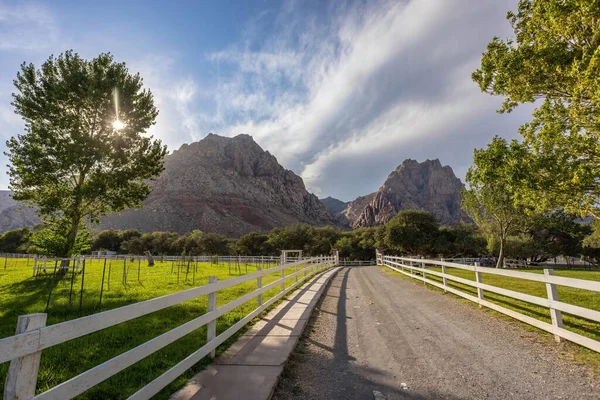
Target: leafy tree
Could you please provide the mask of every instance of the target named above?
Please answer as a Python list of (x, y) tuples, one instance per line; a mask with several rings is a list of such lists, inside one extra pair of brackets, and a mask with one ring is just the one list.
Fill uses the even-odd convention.
[(388, 247), (401, 253), (409, 255), (435, 255), (437, 252), (437, 246), (440, 239), (439, 225), (432, 214), (426, 211), (414, 210), (400, 211), (386, 226), (387, 232), (385, 240)]
[(474, 225), (463, 223), (459, 225), (448, 227), (441, 227), (440, 231), (442, 239), (438, 243), (439, 252), (445, 257), (449, 258), (468, 257), (478, 257), (486, 253), (486, 241)]
[(516, 205), (516, 195), (528, 173), (527, 166), (527, 151), (517, 141), (513, 141), (509, 144), (503, 139), (496, 136), (486, 149), (474, 150), (474, 165), (467, 171), (466, 180), (469, 187), (463, 191), (462, 206), (467, 213), (483, 231), (487, 232), (497, 238), (499, 245), (499, 251), (497, 267), (503, 266), (506, 240), (508, 236), (526, 228), (527, 216), (523, 207)]
[(229, 239), (222, 235), (214, 233), (203, 233), (200, 238), (199, 247), (201, 250), (200, 254), (206, 255), (223, 254), (229, 254), (230, 246)]
[(538, 215), (535, 219), (532, 227), (530, 233), (533, 239), (541, 248), (541, 256), (544, 258), (553, 258), (559, 256), (566, 256), (575, 257), (581, 255), (583, 251), (583, 242), (586, 237), (591, 234), (592, 230), (588, 224), (583, 224), (575, 220), (574, 216), (568, 214), (563, 211), (555, 211), (555, 212)]
[(509, 12), (507, 17), (514, 30), (515, 38), (503, 40), (496, 37), (488, 44), (487, 51), (483, 54), (480, 68), (471, 75), (482, 91), (506, 97), (500, 112), (509, 112), (522, 103), (537, 101), (540, 106), (534, 111), (532, 121), (522, 126), (520, 131), (531, 154), (532, 174), (520, 191), (522, 200), (540, 210), (552, 210), (558, 206), (582, 216), (591, 214), (598, 217), (600, 189), (600, 121), (597, 116), (600, 105), (600, 0), (520, 0), (516, 12)]
[(301, 224), (295, 224), (282, 228), (274, 228), (269, 234), (269, 244), (279, 251), (286, 249), (291, 250), (306, 250), (311, 242), (314, 232), (314, 228), (310, 226)]
[(317, 227), (313, 229), (313, 233), (312, 238), (310, 242), (306, 247), (307, 255), (321, 255), (330, 254), (335, 244), (341, 236), (341, 232), (329, 226), (324, 227)]
[(268, 242), (269, 237), (265, 234), (257, 232), (252, 232), (243, 236), (237, 241), (236, 246), (236, 250), (238, 254), (245, 255), (266, 255), (273, 254), (273, 249)]
[(344, 259), (357, 260), (370, 260), (375, 258), (375, 236), (376, 228), (370, 227), (366, 227), (353, 230), (353, 231), (343, 233), (342, 237), (336, 242), (334, 246), (340, 253), (340, 257)]
[(61, 218), (46, 221), (43, 228), (34, 232), (30, 238), (31, 245), (28, 250), (30, 252), (53, 256), (61, 256), (67, 253), (67, 247), (71, 247), (69, 253), (71, 255), (79, 255), (89, 251), (91, 244), (91, 237), (88, 229), (84, 226), (78, 230), (74, 243), (70, 243), (67, 234), (71, 226), (68, 220)]
[(121, 250), (121, 244), (123, 240), (120, 231), (112, 229), (110, 230), (104, 230), (99, 233), (95, 238), (91, 246), (91, 250), (106, 250), (113, 251), (117, 252)]
[(26, 228), (21, 228), (23, 229), (19, 229), (8, 231), (0, 235), (0, 252), (12, 253), (16, 253), (22, 250), (28, 241), (31, 234), (30, 230)]
[(155, 123), (157, 113), (151, 92), (143, 87), (139, 74), (131, 75), (124, 64), (115, 62), (110, 54), (102, 54), (91, 60), (85, 60), (70, 50), (56, 57), (52, 56), (37, 69), (33, 64), (23, 63), (14, 82), (13, 105), (17, 114), (21, 115), (25, 122), (25, 132), (7, 141), (10, 183), (14, 199), (38, 206), (39, 211), (46, 222), (60, 218), (60, 226), (67, 240), (59, 256), (74, 255), (78, 233), (86, 219), (96, 223), (102, 215), (140, 205), (150, 192), (147, 180), (155, 177), (162, 171), (166, 147), (159, 141), (143, 134)]
[(141, 237), (143, 233), (138, 230), (130, 229), (127, 230), (124, 230), (120, 232), (120, 236), (122, 241), (126, 241), (131, 239), (135, 237)]

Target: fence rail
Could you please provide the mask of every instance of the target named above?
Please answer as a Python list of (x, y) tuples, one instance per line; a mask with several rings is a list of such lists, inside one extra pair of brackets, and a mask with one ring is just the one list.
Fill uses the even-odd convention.
[[(134, 394), (131, 399), (147, 399), (153, 396), (184, 372), (214, 350), (251, 320), (286, 294), (302, 283), (299, 278), (301, 274), (308, 277), (335, 265), (338, 259), (335, 255), (300, 259), (290, 263), (288, 258), (282, 265), (250, 274), (218, 282), (212, 276), (209, 284), (134, 304), (45, 327), (46, 314), (33, 314), (19, 317), (17, 335), (0, 340), (0, 364), (11, 360), (5, 386), (4, 399), (8, 400), (29, 398), (40, 399), (67, 399), (78, 395), (204, 325), (208, 325), (208, 335), (206, 344)], [(36, 383), (40, 357), (43, 350), (62, 343), (184, 302), (205, 295), (209, 295), (209, 308), (207, 313), (183, 324), (64, 382), (35, 396)], [(237, 307), (256, 298), (260, 306), (215, 338), (216, 319)], [(256, 279), (257, 289), (217, 308), (216, 297), (219, 291)], [(281, 270), (281, 278), (267, 285), (262, 286), (262, 277)], [(262, 303), (262, 294), (280, 284), (281, 291), (266, 302)], [(284, 288), (285, 281), (295, 277), (297, 281), (288, 288)], [(295, 267), (295, 272), (284, 276), (284, 270)]]
[(342, 266), (369, 266), (376, 265), (376, 260), (340, 260), (339, 265)]
[[(398, 272), (462, 297), (499, 312), (553, 334), (558, 341), (563, 338), (600, 353), (600, 342), (566, 329), (563, 325), (562, 318), (562, 312), (600, 323), (600, 312), (595, 310), (559, 301), (557, 286), (564, 286), (596, 292), (600, 293), (600, 282), (566, 277), (555, 276), (553, 269), (544, 269), (544, 274), (492, 268), (475, 265), (471, 266), (443, 261), (389, 256), (377, 253), (377, 263)], [(546, 284), (547, 298), (527, 294), (482, 283), (482, 273), (540, 282)], [(485, 299), (485, 291), (487, 291), (547, 308), (551, 318), (551, 323), (545, 322), (493, 303)], [(454, 268), (474, 272), (475, 281), (458, 277), (447, 273), (447, 268)], [(449, 280), (473, 287), (477, 289), (477, 296), (472, 295), (456, 289), (448, 285)], [(428, 275), (442, 278), (442, 283), (429, 279)], [(441, 273), (427, 268), (431, 267), (441, 267)]]

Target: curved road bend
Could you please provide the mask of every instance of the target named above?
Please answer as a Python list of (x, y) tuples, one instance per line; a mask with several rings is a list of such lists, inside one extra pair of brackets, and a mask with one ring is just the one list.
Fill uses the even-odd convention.
[(600, 382), (584, 368), (560, 358), (560, 346), (550, 344), (536, 332), (528, 332), (521, 326), (474, 309), (472, 305), (436, 291), (427, 290), (418, 282), (387, 274), (377, 266), (342, 269), (332, 281), (314, 312), (312, 320), (294, 354), (288, 363), (273, 398), (277, 400), (336, 399), (524, 399), (600, 399)]

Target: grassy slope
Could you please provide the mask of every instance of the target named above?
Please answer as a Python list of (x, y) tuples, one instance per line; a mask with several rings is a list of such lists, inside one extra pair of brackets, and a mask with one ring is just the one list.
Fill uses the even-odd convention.
[[(36, 279), (32, 277), (32, 261), (28, 266), (26, 260), (9, 259), (4, 270), (4, 259), (0, 265), (0, 338), (10, 336), (15, 332), (17, 316), (44, 311), (50, 288), (54, 287), (48, 312), (48, 325), (172, 293), (209, 283), (208, 276), (216, 276), (221, 280), (256, 271), (258, 266), (241, 264), (239, 270), (227, 263), (219, 265), (200, 263), (191, 266), (186, 278), (187, 265), (180, 270), (178, 283), (178, 268), (170, 262), (157, 262), (156, 267), (148, 267), (145, 261), (141, 263), (128, 261), (125, 266), (127, 273), (127, 285), (123, 285), (123, 261), (107, 263), (102, 304), (99, 305), (103, 268), (103, 260), (97, 260), (86, 265), (81, 311), (79, 307), (81, 275), (76, 276), (73, 283), (72, 303), (69, 307), (71, 274), (53, 282), (49, 274)], [(207, 296), (198, 298), (116, 326), (62, 344), (43, 351), (38, 382), (38, 392), (44, 391), (99, 364), (205, 313), (207, 309)], [(204, 344), (206, 340), (206, 327), (202, 327), (84, 393), (80, 398), (93, 399), (113, 399), (126, 398)], [(258, 306), (254, 299), (225, 315), (217, 321), (217, 334), (225, 330)], [(225, 304), (244, 294), (256, 289), (256, 280), (218, 292), (217, 305)], [(167, 398), (191, 376), (210, 361), (205, 360), (167, 387), (156, 397)], [(0, 364), (0, 394), (3, 390), (8, 363)], [(263, 286), (280, 278), (280, 272), (263, 277)], [(265, 301), (280, 292), (277, 286), (262, 296)], [(286, 288), (295, 283), (295, 278), (286, 281)], [(109, 290), (108, 271), (110, 266), (111, 273)], [(226, 348), (235, 338), (220, 347)], [(292, 273), (294, 269), (287, 269), (286, 275)], [(138, 268), (141, 276), (138, 282)]]
[[(482, 278), (483, 283), (544, 298), (548, 295), (544, 283), (483, 273)], [(546, 322), (551, 323), (549, 309), (486, 291), (484, 293), (485, 299), (504, 307)], [(600, 311), (600, 293), (580, 289), (558, 286), (558, 292), (560, 301)], [(600, 341), (600, 323), (571, 315), (563, 312), (563, 320), (565, 328), (587, 337)], [(578, 362), (584, 362), (591, 367), (596, 373), (600, 373), (600, 354), (572, 343), (565, 345), (565, 356), (573, 359)], [(600, 271), (555, 270), (555, 275), (588, 280), (600, 281)], [(459, 269), (447, 268), (448, 274), (475, 281), (475, 276), (473, 272)], [(477, 289), (448, 279), (448, 285), (466, 293), (477, 296)], [(388, 273), (410, 279), (411, 278), (387, 268), (382, 267)], [(541, 332), (548, 338), (552, 336), (529, 325), (522, 323), (529, 329)], [(494, 314), (503, 316), (511, 321), (519, 322), (507, 316), (485, 308), (485, 310)], [(427, 278), (441, 283), (443, 279), (429, 274)], [(526, 269), (527, 272), (539, 273), (543, 274), (543, 269)], [(476, 304), (458, 296), (454, 296), (472, 304)], [(435, 287), (428, 285), (432, 290), (442, 290)], [(433, 270), (441, 272), (441, 268), (430, 268)], [(418, 283), (419, 275), (413, 282)]]

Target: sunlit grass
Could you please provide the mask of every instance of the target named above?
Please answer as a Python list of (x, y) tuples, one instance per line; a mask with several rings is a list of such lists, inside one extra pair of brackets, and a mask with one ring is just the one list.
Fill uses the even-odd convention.
[[(146, 261), (116, 260), (108, 261), (105, 269), (103, 260), (95, 260), (86, 264), (82, 293), (82, 275), (68, 273), (61, 278), (52, 278), (51, 269), (37, 278), (32, 276), (33, 261), (24, 259), (8, 259), (6, 270), (2, 258), (0, 265), (0, 338), (14, 335), (18, 316), (45, 311), (50, 289), (52, 293), (48, 307), (48, 325), (207, 284), (210, 275), (222, 280), (257, 271), (257, 265), (251, 264), (222, 263), (218, 265), (207, 263), (192, 263), (188, 269), (187, 263), (178, 268), (176, 263), (157, 261), (155, 267), (149, 267)], [(198, 298), (53, 347), (43, 351), (38, 381), (38, 392), (42, 392), (126, 351), (207, 312), (207, 296)], [(79, 398), (94, 399), (115, 399), (126, 398), (206, 343), (206, 327), (202, 327), (86, 392)], [(253, 300), (220, 317), (217, 323), (217, 335), (258, 307), (257, 301)], [(217, 296), (218, 306), (223, 305), (257, 288), (256, 280), (220, 291)], [(161, 392), (157, 398), (167, 398), (210, 360), (205, 359)], [(0, 364), (0, 394), (2, 392), (9, 363)], [(263, 286), (280, 278), (282, 273), (276, 272), (263, 277)], [(264, 302), (280, 292), (278, 285), (262, 295)], [(286, 281), (286, 288), (295, 283), (295, 277)], [(286, 276), (294, 272), (295, 268), (285, 269)], [(104, 288), (100, 304), (103, 271), (104, 275)], [(232, 338), (220, 348), (225, 348), (236, 338)]]

